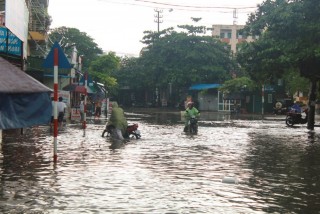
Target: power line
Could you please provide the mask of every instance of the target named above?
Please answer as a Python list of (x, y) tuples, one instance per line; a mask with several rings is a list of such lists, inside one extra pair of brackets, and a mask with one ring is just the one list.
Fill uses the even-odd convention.
[(188, 5), (175, 4), (167, 3), (162, 3), (154, 1), (142, 0), (135, 0), (133, 1), (149, 3), (160, 5), (175, 7), (195, 8), (202, 9), (236, 9), (251, 9), (256, 8), (256, 6), (254, 7), (245, 6), (241, 7), (236, 7), (218, 6), (206, 6)]
[[(255, 9), (258, 7), (256, 6), (206, 6), (188, 5), (176, 4), (166, 3), (162, 3), (154, 1), (142, 0), (133, 0), (138, 3), (130, 2), (122, 2), (110, 0), (99, 0), (97, 1), (101, 1), (114, 4), (120, 4), (138, 6), (152, 8), (157, 7), (160, 5), (165, 8), (169, 9), (173, 8), (177, 10), (192, 11), (210, 11), (218, 9), (234, 10), (235, 9), (242, 10)], [(147, 4), (142, 4), (145, 3)]]

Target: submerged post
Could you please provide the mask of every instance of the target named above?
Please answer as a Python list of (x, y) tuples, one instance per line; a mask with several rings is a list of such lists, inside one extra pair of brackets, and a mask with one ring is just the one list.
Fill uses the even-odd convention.
[(261, 92), (262, 96), (262, 103), (261, 107), (262, 119), (264, 119), (264, 94), (265, 88), (263, 83), (262, 86), (262, 94)]
[(88, 79), (87, 74), (87, 72), (85, 72), (85, 85), (84, 83), (85, 87), (85, 91), (84, 106), (84, 113), (83, 128), (83, 136), (87, 135), (86, 134), (86, 120), (87, 104), (87, 77)]
[(57, 110), (58, 92), (58, 68), (69, 68), (73, 67), (70, 64), (63, 51), (57, 42), (55, 42), (46, 58), (44, 62), (43, 67), (48, 68), (52, 68), (53, 66), (54, 77), (54, 81), (53, 79), (54, 85), (54, 103), (53, 107), (54, 115), (54, 134), (53, 132), (54, 137), (53, 142), (54, 146), (53, 153), (53, 158), (54, 162), (57, 162), (57, 147), (58, 127), (58, 114)]
[(54, 162), (57, 162), (57, 145), (58, 127), (58, 115), (57, 110), (58, 92), (58, 48), (54, 48), (54, 107), (53, 105), (54, 111), (54, 141), (53, 139), (54, 147), (54, 154), (53, 156)]

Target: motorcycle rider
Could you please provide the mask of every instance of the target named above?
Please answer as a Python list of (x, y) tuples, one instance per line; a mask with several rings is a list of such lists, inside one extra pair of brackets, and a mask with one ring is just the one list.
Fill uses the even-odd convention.
[(124, 115), (124, 112), (122, 108), (118, 106), (117, 102), (113, 102), (112, 105), (112, 110), (111, 115), (107, 123), (106, 128), (103, 133), (102, 136), (104, 135), (105, 131), (107, 131), (107, 127), (109, 126), (113, 126), (114, 127), (112, 135), (116, 138), (120, 140), (124, 140), (124, 137), (123, 137), (126, 133), (127, 125), (128, 127), (127, 121)]
[(188, 102), (187, 104), (187, 108), (184, 114), (184, 115), (186, 119), (184, 130), (184, 132), (187, 132), (188, 128), (188, 123), (191, 117), (199, 117), (200, 115), (200, 113), (196, 107), (194, 107), (194, 103), (192, 102)]
[(296, 113), (302, 113), (302, 109), (301, 108), (297, 102), (296, 101), (292, 107), (291, 105), (291, 110), (292, 110)]

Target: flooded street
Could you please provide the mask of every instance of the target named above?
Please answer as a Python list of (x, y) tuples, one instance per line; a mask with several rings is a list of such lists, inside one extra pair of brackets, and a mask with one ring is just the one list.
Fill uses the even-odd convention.
[(228, 115), (220, 115), (216, 113), (202, 113), (199, 122), (199, 133), (193, 137), (182, 132), (184, 124), (180, 116), (180, 112), (149, 112), (127, 110), (126, 114), (129, 124), (138, 123), (142, 138), (137, 140), (133, 139), (127, 144), (116, 149), (110, 149), (111, 139), (101, 136), (106, 120), (98, 122), (89, 119), (85, 138), (80, 124), (69, 124), (58, 134), (58, 162), (53, 164), (53, 137), (48, 126), (42, 126), (27, 130), (26, 135), (5, 135), (0, 152), (1, 187), (0, 192), (0, 213), (146, 213), (320, 213), (320, 128), (316, 127), (314, 132), (309, 132), (304, 125), (288, 128), (283, 120), (244, 118), (233, 118)]

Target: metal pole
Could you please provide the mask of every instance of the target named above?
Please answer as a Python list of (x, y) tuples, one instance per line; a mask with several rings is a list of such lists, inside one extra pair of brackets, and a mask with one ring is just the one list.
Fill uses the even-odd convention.
[(87, 104), (87, 72), (85, 72), (85, 91), (84, 106), (84, 114), (83, 129), (83, 136), (87, 135), (86, 134), (86, 120)]
[(265, 89), (264, 84), (262, 84), (262, 109), (261, 107), (262, 115), (262, 120), (264, 116), (264, 87)]
[(155, 9), (154, 10), (156, 13), (155, 18), (157, 18), (153, 21), (157, 23), (157, 29), (159, 34), (160, 28), (160, 23), (164, 22), (163, 21), (159, 19), (163, 17), (163, 16), (159, 14), (163, 12), (163, 10)]
[(54, 162), (57, 162), (57, 145), (58, 127), (58, 114), (57, 109), (58, 91), (58, 48), (54, 48), (54, 108), (53, 106), (54, 110), (54, 154), (53, 159), (54, 157)]

